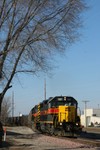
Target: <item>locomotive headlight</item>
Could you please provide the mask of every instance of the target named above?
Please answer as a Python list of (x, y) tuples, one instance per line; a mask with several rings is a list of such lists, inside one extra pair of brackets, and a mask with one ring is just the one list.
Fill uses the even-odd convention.
[(62, 125), (61, 121), (60, 124), (61, 125)]

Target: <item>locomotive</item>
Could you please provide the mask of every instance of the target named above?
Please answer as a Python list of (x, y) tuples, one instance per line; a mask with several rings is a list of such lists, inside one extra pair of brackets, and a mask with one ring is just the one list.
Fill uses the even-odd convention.
[(72, 136), (76, 135), (80, 130), (81, 132), (81, 128), (80, 117), (79, 118), (77, 110), (78, 108), (78, 103), (73, 97), (67, 96), (54, 96), (56, 97), (51, 97), (48, 99), (41, 102), (37, 105), (35, 105), (32, 109), (30, 113), (31, 117), (32, 128), (40, 131), (44, 133), (49, 133), (51, 135), (55, 135), (68, 136)]

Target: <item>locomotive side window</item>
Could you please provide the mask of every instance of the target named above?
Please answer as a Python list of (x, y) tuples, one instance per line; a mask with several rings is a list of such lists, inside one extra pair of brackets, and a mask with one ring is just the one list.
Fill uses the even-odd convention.
[(63, 101), (65, 99), (62, 97), (60, 97), (56, 100), (59, 101)]
[(72, 102), (65, 102), (65, 105), (68, 106), (75, 106), (76, 107), (77, 106), (76, 103)]
[(48, 108), (51, 108), (51, 103), (48, 103)]
[(56, 107), (56, 102), (52, 102), (51, 105), (51, 107)]

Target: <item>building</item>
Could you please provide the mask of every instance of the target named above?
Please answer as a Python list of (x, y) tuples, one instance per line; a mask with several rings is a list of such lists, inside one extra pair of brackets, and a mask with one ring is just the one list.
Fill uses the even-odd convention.
[(84, 127), (93, 126), (100, 126), (100, 109), (86, 109), (85, 108), (84, 113), (85, 114), (81, 115), (81, 123)]

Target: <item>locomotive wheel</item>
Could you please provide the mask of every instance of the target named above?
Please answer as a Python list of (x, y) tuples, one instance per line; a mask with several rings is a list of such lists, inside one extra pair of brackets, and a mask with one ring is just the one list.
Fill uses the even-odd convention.
[(58, 130), (56, 129), (54, 129), (54, 135), (57, 136), (58, 134)]
[(54, 127), (53, 125), (50, 129), (50, 135), (53, 135), (54, 133)]
[(74, 137), (74, 132), (66, 132), (66, 136), (70, 137)]
[(62, 130), (61, 132), (61, 136), (65, 136), (65, 130)]

